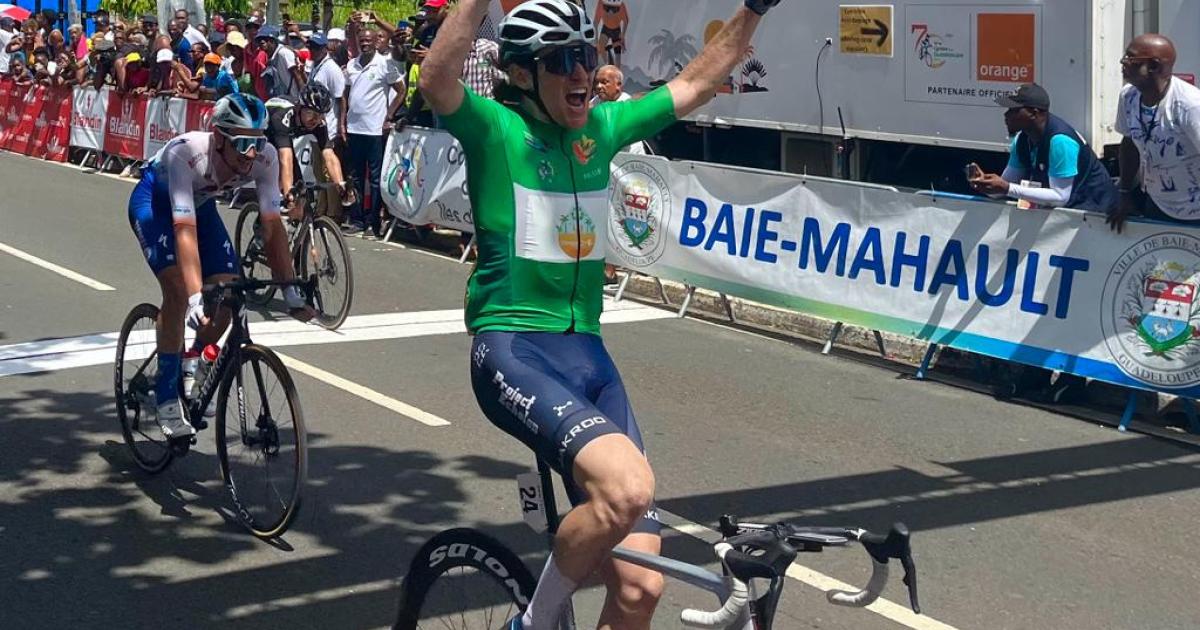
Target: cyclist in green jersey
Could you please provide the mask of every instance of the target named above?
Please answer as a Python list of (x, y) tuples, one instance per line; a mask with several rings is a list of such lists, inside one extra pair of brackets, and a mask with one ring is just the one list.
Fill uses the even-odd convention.
[(598, 60), (595, 29), (582, 7), (567, 0), (530, 0), (515, 7), (500, 24), (501, 62), (510, 83), (500, 94), (520, 104), (510, 108), (475, 94), (458, 80), (490, 0), (461, 0), (440, 31), (422, 67), (419, 87), (427, 102), (464, 148), (479, 256), (467, 288), (466, 324), (474, 339), (471, 360), (472, 382), (477, 400), (489, 420), (533, 449), (564, 477), (575, 507), (562, 521), (553, 550), (528, 608), (504, 627), (540, 630), (553, 626), (574, 591), (590, 574), (599, 573), (609, 588), (600, 628), (647, 629), (663, 587), (660, 574), (611, 559), (608, 552), (616, 545), (656, 554), (662, 547), (653, 503), (654, 479), (623, 385), (598, 335), (602, 304), (610, 161), (621, 148), (651, 136), (709, 101), (746, 51), (763, 14), (780, 0), (748, 0), (677, 78), (639, 99), (589, 106)]

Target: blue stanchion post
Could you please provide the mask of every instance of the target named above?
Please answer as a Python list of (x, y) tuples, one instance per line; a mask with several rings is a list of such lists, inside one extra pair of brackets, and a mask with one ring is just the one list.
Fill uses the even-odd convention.
[(925, 380), (933, 357), (936, 352), (938, 345), (932, 342), (928, 347), (926, 352), (914, 376), (915, 380)]
[(1183, 409), (1189, 423), (1189, 432), (1196, 434), (1200, 434), (1200, 414), (1198, 414), (1194, 400), (1185, 398), (1182, 402)]
[(1131, 389), (1127, 403), (1120, 422), (1118, 426), (1118, 431), (1122, 432), (1126, 432), (1135, 414), (1137, 406), (1137, 391)]

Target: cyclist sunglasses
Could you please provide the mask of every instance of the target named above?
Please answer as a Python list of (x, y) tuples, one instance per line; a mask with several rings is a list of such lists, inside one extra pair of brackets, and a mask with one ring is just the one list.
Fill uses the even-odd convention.
[(592, 46), (584, 45), (582, 46), (556, 47), (547, 51), (536, 57), (535, 61), (543, 63), (547, 72), (561, 76), (568, 76), (574, 73), (576, 64), (582, 65), (585, 71), (590, 74), (599, 67), (599, 57), (596, 48)]
[(235, 148), (240, 154), (245, 155), (253, 149), (258, 153), (262, 152), (265, 147), (267, 140), (265, 136), (256, 135), (252, 136), (246, 135), (233, 135), (218, 126), (217, 130), (226, 138), (232, 142)]

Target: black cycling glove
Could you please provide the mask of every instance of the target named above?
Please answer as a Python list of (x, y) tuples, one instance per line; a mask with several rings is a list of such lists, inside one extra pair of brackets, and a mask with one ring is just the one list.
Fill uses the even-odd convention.
[(781, 0), (744, 0), (744, 4), (747, 8), (761, 16), (765, 14), (770, 8), (780, 3)]

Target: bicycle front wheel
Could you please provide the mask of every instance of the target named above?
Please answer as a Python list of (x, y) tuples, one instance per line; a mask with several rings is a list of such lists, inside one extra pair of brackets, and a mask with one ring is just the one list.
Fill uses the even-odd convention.
[[(235, 246), (238, 258), (239, 272), (244, 279), (271, 280), (271, 273), (266, 252), (265, 238), (260, 219), (260, 210), (257, 203), (249, 203), (240, 210), (235, 233)], [(246, 293), (247, 301), (258, 306), (268, 304), (275, 292), (275, 287), (268, 287)]]
[(127, 316), (120, 330), (116, 351), (114, 371), (114, 390), (118, 415), (124, 440), (132, 455), (137, 466), (148, 473), (158, 473), (167, 467), (172, 459), (172, 452), (155, 419), (155, 401), (154, 390), (157, 377), (157, 342), (156, 325), (160, 310), (152, 304), (143, 303), (134, 308)]
[(291, 376), (277, 355), (266, 347), (250, 344), (240, 348), (239, 364), (227, 373), (218, 394), (215, 429), (217, 453), (223, 480), (230, 493), (237, 517), (256, 536), (266, 539), (278, 537), (288, 529), (299, 509), (307, 468), (306, 433), (298, 396)]
[(301, 252), (300, 274), (304, 277), (314, 274), (318, 277), (314, 300), (318, 315), (315, 321), (326, 329), (335, 330), (343, 324), (349, 313), (353, 295), (353, 277), (351, 259), (341, 231), (329, 217), (318, 217), (313, 221), (311, 234), (304, 236)]
[(520, 558), (497, 540), (476, 530), (459, 528), (444, 531), (434, 536), (417, 551), (403, 580), (398, 615), (394, 630), (416, 630), (421, 628), (493, 630), (527, 608), (537, 583)]

